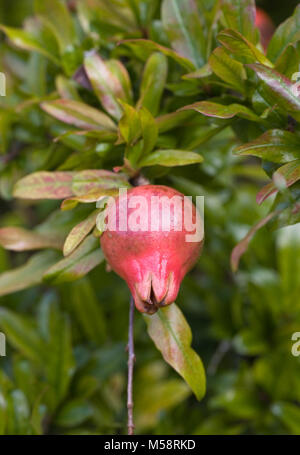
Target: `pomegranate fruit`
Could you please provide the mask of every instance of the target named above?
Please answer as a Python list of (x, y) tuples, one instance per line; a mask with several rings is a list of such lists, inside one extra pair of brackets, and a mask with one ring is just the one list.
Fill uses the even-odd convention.
[(116, 224), (108, 222), (107, 227), (100, 240), (103, 252), (108, 263), (115, 272), (126, 281), (134, 299), (137, 309), (144, 313), (153, 314), (161, 307), (169, 304), (175, 301), (183, 278), (195, 263), (201, 251), (203, 240), (203, 224), (198, 211), (190, 199), (179, 192), (166, 186), (142, 185), (131, 189), (117, 198), (113, 206), (107, 205), (106, 220), (113, 216)]
[(256, 8), (256, 14), (255, 23), (256, 27), (260, 30), (261, 37), (261, 41), (264, 48), (266, 50), (269, 43), (275, 30), (275, 27), (273, 22), (269, 15), (266, 12), (259, 8)]

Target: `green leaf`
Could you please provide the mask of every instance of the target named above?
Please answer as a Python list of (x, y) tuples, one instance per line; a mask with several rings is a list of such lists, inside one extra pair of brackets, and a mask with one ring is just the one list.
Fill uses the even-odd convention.
[(266, 185), (261, 189), (257, 195), (256, 200), (258, 204), (260, 204), (273, 194), (277, 193), (278, 189), (278, 184), (276, 187), (276, 182), (279, 181), (281, 185), (284, 185), (285, 187), (289, 187), (295, 183), (300, 180), (300, 159), (289, 162), (278, 169), (276, 171), (273, 175), (273, 182)]
[(222, 11), (227, 28), (233, 29), (241, 33), (246, 39), (255, 44), (257, 36), (255, 25), (255, 19), (256, 9), (255, 0), (224, 0), (222, 3)]
[(119, 131), (120, 143), (123, 139), (129, 146), (133, 146), (142, 133), (141, 128), (140, 116), (138, 111), (133, 107), (126, 103), (122, 103), (124, 111), (123, 115), (119, 123)]
[(149, 335), (154, 342), (156, 346), (161, 352), (166, 362), (170, 364), (184, 379), (191, 388), (199, 401), (205, 395), (205, 372), (200, 358), (191, 347), (192, 336), (190, 328), (180, 309), (174, 303), (166, 308), (161, 308), (158, 312), (151, 316), (145, 315), (144, 317), (146, 321)]
[(76, 320), (87, 340), (100, 345), (104, 342), (107, 336), (106, 317), (104, 313), (103, 306), (95, 292), (88, 277), (87, 277), (75, 282), (70, 285), (70, 293), (71, 297), (70, 302), (70, 309), (75, 316)]
[(123, 40), (120, 44), (127, 46), (133, 51), (135, 56), (143, 61), (147, 60), (153, 52), (160, 52), (172, 59), (188, 71), (196, 70), (194, 64), (188, 59), (182, 56), (178, 53), (168, 48), (150, 40), (142, 39), (131, 39), (129, 40)]
[(140, 90), (140, 97), (136, 107), (145, 107), (155, 117), (159, 111), (161, 99), (166, 82), (168, 69), (167, 60), (163, 54), (159, 53), (153, 53), (149, 58), (146, 63), (141, 83)]
[(195, 67), (200, 67), (205, 64), (206, 49), (206, 45), (203, 31), (203, 27), (199, 16), (196, 2), (192, 0), (185, 2), (178, 0), (163, 0), (161, 12), (162, 23), (174, 50), (187, 59), (194, 63)]
[(58, 0), (42, 0), (44, 1), (35, 0), (34, 4), (35, 12), (49, 27), (53, 32), (56, 37), (60, 47), (61, 53), (62, 54), (66, 51), (68, 47), (73, 47), (76, 40), (76, 36), (74, 27), (71, 16), (65, 4)]
[(300, 224), (296, 224), (288, 227), (278, 230), (276, 242), (277, 250), (277, 260), (280, 276), (283, 302), (286, 308), (293, 308), (298, 307), (300, 287)]
[(130, 187), (128, 179), (124, 174), (112, 172), (107, 170), (90, 169), (86, 169), (75, 174), (73, 178), (72, 185), (72, 189), (73, 193), (77, 196), (83, 195), (94, 189), (110, 189), (124, 187)]
[(41, 171), (30, 174), (17, 182), (14, 188), (13, 195), (16, 197), (26, 199), (63, 199), (72, 196), (72, 186), (73, 172), (51, 172)]
[(90, 235), (83, 241), (77, 249), (66, 258), (61, 260), (46, 271), (43, 276), (44, 280), (52, 284), (57, 284), (74, 281), (88, 274), (93, 269), (99, 265), (104, 260), (104, 256), (99, 245), (99, 240)]
[(46, 359), (46, 347), (44, 342), (38, 333), (36, 328), (33, 323), (32, 320), (22, 315), (20, 315), (8, 309), (1, 307), (0, 310), (0, 326), (4, 333), (5, 333), (10, 344), (18, 350), (27, 358), (31, 360), (41, 367)]
[(207, 101), (201, 101), (181, 108), (179, 111), (193, 110), (209, 117), (214, 117), (224, 119), (229, 119), (238, 116), (252, 121), (259, 122), (260, 118), (251, 110), (243, 105), (237, 104), (224, 105), (213, 102)]
[(194, 116), (193, 112), (191, 111), (177, 111), (167, 114), (166, 114), (156, 118), (157, 126), (158, 124), (159, 133), (163, 133), (171, 130), (178, 127), (183, 126), (184, 126), (186, 122)]
[(117, 188), (106, 189), (104, 188), (94, 188), (85, 194), (77, 196), (73, 196), (69, 198), (64, 200), (61, 205), (61, 210), (71, 210), (76, 207), (78, 203), (82, 203), (87, 204), (96, 202), (101, 199), (107, 196), (113, 197), (117, 196), (119, 192)]
[(107, 115), (100, 111), (84, 103), (78, 101), (63, 99), (59, 99), (54, 101), (43, 102), (41, 105), (42, 109), (50, 115), (63, 122), (85, 130), (102, 130), (110, 132), (116, 130), (116, 126), (112, 120)]
[(149, 154), (153, 149), (157, 143), (158, 135), (158, 127), (156, 122), (154, 118), (148, 110), (144, 106), (139, 112), (142, 133), (143, 143), (143, 155)]
[(33, 255), (26, 264), (11, 271), (8, 271), (0, 275), (0, 296), (8, 294), (22, 290), (38, 284), (40, 283), (44, 272), (52, 265), (56, 262), (57, 258), (57, 253), (50, 251), (47, 251)]
[(294, 45), (288, 45), (277, 60), (276, 64), (274, 69), (279, 73), (285, 76), (290, 79), (291, 79), (294, 74), (298, 72), (299, 68), (299, 63), (300, 57)]
[(194, 152), (187, 151), (181, 150), (157, 150), (144, 158), (139, 162), (139, 166), (142, 167), (154, 166), (156, 165), (170, 167), (178, 166), (182, 166), (197, 163), (201, 163), (203, 160), (202, 156)]
[[(95, 226), (97, 217), (101, 210), (95, 210), (84, 220), (73, 228), (67, 237), (64, 244), (63, 251), (64, 256), (67, 256), (73, 252), (92, 230)], [(0, 231), (0, 242), (1, 240), (1, 229)]]
[(92, 405), (86, 401), (81, 399), (75, 399), (71, 401), (68, 401), (59, 411), (55, 419), (55, 424), (61, 427), (70, 428), (81, 425), (88, 419), (93, 416), (94, 412)]
[(9, 250), (16, 251), (23, 251), (40, 249), (49, 248), (61, 249), (62, 245), (61, 239), (54, 234), (54, 235), (50, 233), (46, 234), (39, 233), (35, 231), (30, 231), (22, 228), (16, 227), (8, 227), (0, 229), (0, 245), (5, 248)]
[(223, 47), (219, 47), (214, 50), (209, 59), (209, 63), (212, 69), (217, 76), (221, 79), (226, 82), (232, 87), (236, 89), (242, 93), (245, 93), (245, 82), (247, 75), (243, 65), (239, 62), (230, 57)]
[(300, 98), (292, 91), (293, 83), (287, 78), (273, 69), (263, 65), (257, 64), (250, 64), (246, 66), (248, 66), (257, 73), (258, 78), (263, 81), (274, 101), (281, 109), (283, 113), (290, 112), (295, 118), (300, 120)]
[(54, 62), (57, 65), (59, 65), (59, 61), (57, 57), (48, 51), (48, 49), (33, 35), (25, 30), (0, 25), (0, 28), (16, 46), (22, 49), (30, 51), (37, 52), (43, 55)]
[(271, 410), (274, 415), (282, 422), (293, 435), (299, 435), (300, 431), (300, 410), (298, 405), (287, 402), (277, 402), (272, 404)]
[(24, 393), (20, 390), (12, 390), (7, 397), (7, 414), (8, 418), (7, 427), (7, 434), (16, 435), (27, 435), (31, 433), (30, 425), (29, 421), (30, 415), (30, 410), (28, 401)]
[(294, 134), (283, 130), (275, 129), (268, 131), (253, 141), (236, 148), (236, 153), (240, 155), (251, 155), (259, 157), (265, 160), (277, 163), (286, 163), (298, 159), (300, 155), (300, 139)]
[(295, 10), (294, 15), (289, 18), (280, 25), (275, 32), (269, 44), (267, 54), (268, 58), (274, 62), (278, 59), (285, 50), (288, 45), (293, 44), (300, 40), (300, 5), (298, 5)]
[[(125, 91), (116, 71), (112, 72), (110, 66), (110, 61), (105, 61), (96, 53), (93, 51), (86, 55), (84, 62), (84, 68), (95, 92), (106, 111), (113, 117), (118, 120), (121, 118), (123, 111), (117, 99), (123, 100), (127, 103), (131, 101), (131, 98), (128, 99), (128, 92), (131, 92), (129, 77), (125, 68), (122, 65), (121, 68), (123, 79), (127, 81), (127, 91)], [(112, 65), (116, 68), (116, 61), (112, 61)], [(122, 64), (117, 62), (117, 66)]]
[(238, 57), (243, 59), (248, 63), (252, 63), (258, 62), (267, 66), (273, 67), (273, 65), (262, 52), (258, 49), (249, 41), (242, 35), (238, 32), (230, 29), (226, 29), (218, 34), (218, 40), (232, 53)]
[(71, 330), (70, 322), (66, 315), (60, 311), (56, 302), (46, 302), (47, 306), (47, 318), (46, 335), (45, 339), (46, 343), (46, 352), (45, 373), (48, 384), (53, 387), (54, 395), (54, 404), (57, 405), (66, 395), (74, 370), (75, 363), (72, 351)]

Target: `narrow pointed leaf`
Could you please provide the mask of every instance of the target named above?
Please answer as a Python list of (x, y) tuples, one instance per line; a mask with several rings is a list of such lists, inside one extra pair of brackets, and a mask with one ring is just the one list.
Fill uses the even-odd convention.
[(255, 43), (257, 36), (255, 26), (255, 19), (256, 9), (255, 0), (224, 0), (222, 3), (222, 10), (227, 28), (233, 29), (239, 32), (252, 43)]
[(22, 228), (16, 227), (8, 227), (0, 229), (0, 245), (5, 248), (9, 250), (16, 251), (23, 251), (41, 249), (50, 248), (61, 249), (62, 245), (61, 239), (54, 234), (54, 235), (50, 233), (46, 234), (39, 233), (35, 231), (30, 231)]
[(142, 39), (132, 39), (130, 40), (123, 40), (120, 44), (128, 46), (134, 53), (136, 57), (144, 61), (148, 59), (153, 52), (160, 52), (172, 59), (185, 69), (189, 71), (195, 70), (195, 65), (188, 59), (182, 56), (178, 53), (168, 48), (150, 40)]
[(40, 283), (44, 272), (57, 261), (58, 255), (55, 251), (46, 251), (41, 253), (38, 253), (31, 257), (26, 264), (11, 271), (6, 272), (0, 275), (0, 296), (1, 296), (29, 288)]
[(166, 58), (163, 54), (159, 53), (154, 53), (148, 59), (145, 67), (142, 79), (140, 90), (140, 97), (137, 106), (140, 107), (142, 106), (148, 109), (153, 116), (156, 116), (159, 111), (162, 94), (165, 87), (167, 76), (168, 67)]
[(67, 50), (68, 46), (73, 46), (76, 39), (75, 31), (71, 16), (65, 4), (58, 0), (42, 0), (44, 1), (35, 0), (34, 5), (36, 14), (41, 17), (44, 22), (50, 27), (56, 37), (60, 47), (62, 54)]
[(253, 121), (260, 121), (260, 118), (252, 111), (248, 108), (242, 105), (238, 104), (224, 105), (213, 102), (205, 101), (202, 101), (186, 106), (180, 109), (180, 111), (193, 110), (209, 117), (213, 117), (225, 119), (230, 119), (237, 116)]
[(50, 172), (42, 171), (28, 175), (17, 182), (14, 188), (14, 196), (19, 198), (28, 199), (63, 199), (72, 196), (72, 186), (73, 172)]
[(236, 149), (236, 153), (240, 155), (251, 155), (259, 157), (265, 160), (274, 162), (275, 163), (286, 163), (298, 159), (300, 155), (300, 141), (295, 134), (283, 130), (276, 129), (268, 131), (253, 141), (245, 144)]
[(6, 335), (9, 343), (17, 349), (27, 358), (31, 360), (40, 366), (44, 363), (46, 356), (46, 347), (43, 339), (39, 335), (31, 319), (22, 316), (6, 308), (2, 307), (0, 309), (0, 327)]
[(184, 379), (191, 388), (199, 401), (205, 395), (205, 372), (201, 360), (195, 351), (191, 348), (192, 334), (189, 326), (181, 311), (175, 303), (165, 308), (161, 308), (158, 312), (151, 316), (144, 315), (147, 325), (149, 335), (162, 354), (166, 362), (170, 364)]
[(245, 91), (245, 81), (247, 77), (244, 67), (241, 63), (229, 56), (223, 47), (217, 47), (213, 52), (210, 57), (209, 62), (210, 66), (214, 72), (219, 78), (228, 83), (228, 84), (242, 93), (246, 92)]
[[(127, 102), (129, 101), (121, 82), (117, 76), (110, 69), (109, 62), (103, 60), (96, 52), (88, 53), (84, 61), (85, 70), (93, 88), (103, 107), (110, 115), (119, 120), (122, 115), (122, 108), (117, 99), (121, 99)], [(124, 67), (123, 71), (126, 71)]]
[(162, 22), (165, 30), (171, 43), (173, 49), (179, 54), (193, 62), (196, 67), (202, 66), (205, 62), (206, 48), (206, 44), (203, 32), (203, 25), (201, 22), (198, 11), (196, 0), (183, 1), (179, 0), (163, 0), (161, 12)]
[(107, 115), (96, 109), (84, 103), (78, 101), (63, 99), (53, 101), (45, 102), (41, 104), (42, 109), (50, 115), (63, 122), (85, 130), (98, 130), (113, 131), (117, 129), (114, 123)]
[[(84, 220), (73, 228), (67, 237), (64, 244), (63, 251), (64, 256), (67, 256), (72, 253), (85, 238), (89, 234), (96, 224), (96, 219), (101, 210), (95, 210)], [(1, 231), (0, 234), (1, 236)]]
[(104, 170), (90, 169), (92, 170), (84, 170), (75, 174), (73, 178), (72, 185), (72, 190), (75, 196), (79, 196), (87, 194), (90, 191), (96, 189), (110, 189), (122, 187), (130, 187), (128, 180), (125, 175)]
[(181, 166), (198, 163), (201, 163), (203, 160), (202, 156), (194, 152), (187, 151), (181, 150), (157, 150), (144, 158), (139, 162), (139, 166), (143, 167), (154, 166), (156, 165), (168, 167)]
[(274, 62), (279, 58), (289, 44), (293, 44), (300, 40), (300, 5), (298, 5), (295, 10), (294, 15), (289, 18), (282, 23), (277, 29), (274, 34), (269, 44), (267, 54), (268, 58)]
[(242, 35), (238, 32), (230, 29), (226, 29), (218, 34), (218, 41), (225, 46), (225, 48), (238, 57), (244, 59), (248, 63), (252, 63), (258, 62), (267, 66), (272, 67), (273, 65), (267, 58), (264, 54)]
[(300, 98), (294, 93), (293, 88), (294, 83), (284, 76), (273, 69), (263, 65), (257, 64), (250, 64), (249, 67), (254, 70), (257, 75), (266, 85), (270, 94), (271, 94), (274, 100), (274, 103), (278, 105), (282, 110), (282, 112), (289, 112), (294, 115), (296, 119), (300, 119)]
[(29, 32), (25, 30), (9, 27), (0, 24), (0, 28), (16, 46), (22, 49), (29, 51), (37, 52), (43, 55), (54, 62), (57, 65), (59, 65), (59, 60), (57, 56), (48, 51), (42, 43), (33, 35)]
[(86, 238), (76, 250), (66, 258), (63, 259), (47, 270), (44, 274), (44, 280), (52, 284), (57, 284), (74, 281), (86, 275), (104, 260), (104, 256), (99, 245), (99, 240), (90, 235)]
[(300, 180), (300, 159), (290, 162), (279, 168), (273, 175), (273, 181), (262, 188), (257, 195), (256, 200), (258, 204), (260, 204), (269, 197), (274, 194), (278, 191), (278, 189), (275, 183), (277, 178), (280, 177), (284, 179), (286, 187), (289, 187), (295, 183)]

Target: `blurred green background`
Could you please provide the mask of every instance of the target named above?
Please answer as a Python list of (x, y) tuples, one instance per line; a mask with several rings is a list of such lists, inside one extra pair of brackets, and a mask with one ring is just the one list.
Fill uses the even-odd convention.
[[(257, 205), (255, 199), (258, 188), (266, 182), (255, 160), (249, 164), (249, 174), (241, 178), (238, 159), (227, 153), (231, 135), (225, 132), (211, 141), (202, 153), (205, 159), (200, 180), (190, 169), (175, 171), (171, 177), (158, 179), (156, 183), (167, 183), (190, 195), (205, 194), (205, 222), (206, 238), (204, 250), (196, 268), (185, 278), (177, 302), (192, 328), (194, 348), (203, 360), (207, 374), (207, 394), (199, 404), (186, 385), (171, 368), (166, 365), (147, 334), (142, 316), (136, 313), (135, 331), (136, 361), (134, 382), (135, 420), (137, 433), (165, 434), (300, 434), (300, 358), (292, 355), (292, 334), (300, 330), (300, 224), (273, 232), (261, 230), (252, 241), (238, 274), (232, 275), (229, 262), (231, 250), (252, 225), (268, 213), (270, 204)], [(0, 434), (48, 433), (53, 434), (126, 434), (126, 385), (127, 357), (126, 352), (129, 292), (125, 284), (113, 273), (107, 273), (103, 263), (80, 281), (55, 287), (41, 286), (0, 298), (0, 306), (10, 310), (4, 322), (0, 318), (0, 328), (7, 336), (7, 356), (0, 358)], [(35, 226), (60, 204), (56, 202), (29, 204), (5, 197), (9, 193), (10, 177), (4, 173), (1, 177), (0, 226)], [(25, 17), (32, 14), (32, 0), (0, 0), (0, 22), (12, 26), (21, 26)], [(257, 1), (278, 24), (292, 13), (297, 1)], [(12, 253), (0, 248), (0, 273), (22, 264), (28, 257), (27, 253)], [(36, 152), (14, 167), (13, 162), (9, 172), (18, 176), (22, 165), (29, 171), (36, 168), (40, 155)], [(27, 131), (25, 121), (19, 135), (34, 142), (35, 130)], [(47, 349), (41, 351), (39, 341), (42, 336), (47, 340)]]

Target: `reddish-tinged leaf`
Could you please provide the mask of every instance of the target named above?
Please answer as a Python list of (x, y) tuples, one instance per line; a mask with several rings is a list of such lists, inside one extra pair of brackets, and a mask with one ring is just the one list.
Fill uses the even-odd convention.
[(26, 199), (63, 199), (73, 195), (72, 188), (73, 172), (49, 172), (43, 171), (30, 174), (23, 178), (16, 183), (13, 193), (15, 197)]
[(278, 189), (275, 183), (277, 178), (281, 177), (284, 179), (286, 187), (289, 187), (295, 183), (300, 179), (300, 159), (292, 161), (279, 168), (273, 175), (273, 179), (274, 181), (268, 184), (261, 189), (257, 195), (256, 200), (259, 205), (270, 196), (273, 194), (278, 192)]
[(190, 60), (183, 57), (178, 53), (168, 48), (150, 40), (142, 39), (132, 39), (130, 40), (123, 40), (120, 44), (128, 46), (134, 53), (136, 57), (142, 60), (142, 61), (146, 61), (153, 52), (160, 52), (169, 57), (175, 61), (180, 65), (186, 69), (186, 70), (191, 71), (195, 70), (195, 66)]
[(118, 195), (118, 188), (112, 189), (99, 188), (95, 188), (83, 195), (78, 196), (74, 196), (70, 198), (64, 200), (61, 205), (61, 209), (64, 210), (70, 210), (74, 208), (79, 204), (77, 203), (93, 203), (106, 196), (110, 196), (114, 197)]
[(247, 251), (249, 243), (258, 230), (264, 226), (272, 219), (280, 213), (280, 211), (274, 211), (270, 213), (264, 218), (251, 228), (247, 235), (236, 245), (231, 254), (231, 268), (235, 273), (238, 269), (241, 256)]
[(104, 260), (104, 256), (99, 245), (99, 239), (97, 239), (90, 234), (80, 245), (77, 249), (66, 258), (63, 259), (54, 265), (44, 273), (43, 277), (46, 282), (53, 284), (57, 284), (74, 281), (86, 275)]
[(0, 296), (1, 296), (25, 289), (40, 283), (44, 272), (56, 262), (58, 257), (58, 253), (53, 251), (45, 251), (36, 254), (30, 258), (26, 264), (11, 271), (6, 272), (0, 275)]
[(62, 99), (52, 101), (44, 102), (41, 105), (42, 109), (57, 119), (63, 122), (85, 130), (99, 130), (114, 131), (116, 130), (116, 126), (112, 120), (107, 115), (96, 109), (84, 103), (78, 101)]
[[(121, 99), (127, 102), (129, 101), (126, 93), (115, 71), (111, 72), (111, 65), (109, 61), (105, 61), (96, 53), (93, 51), (88, 53), (84, 61), (85, 70), (95, 92), (105, 110), (116, 119), (119, 120), (122, 115), (122, 108), (117, 100), (117, 99)], [(126, 70), (123, 67), (123, 75)], [(128, 75), (125, 79), (129, 80)], [(115, 67), (115, 63), (111, 64)]]
[(196, 0), (181, 1), (183, 0), (163, 0), (161, 11), (162, 22), (172, 47), (176, 52), (191, 61), (197, 67), (201, 66), (205, 63), (206, 51), (206, 41), (203, 32), (203, 24), (199, 16)]
[(251, 155), (259, 157), (265, 160), (277, 163), (286, 163), (298, 159), (300, 151), (300, 139), (294, 134), (283, 130), (275, 129), (266, 132), (253, 141), (245, 144), (236, 149), (236, 153), (240, 155)]
[(225, 119), (229, 119), (238, 116), (253, 121), (260, 121), (260, 118), (252, 111), (248, 108), (244, 106), (239, 104), (223, 105), (213, 102), (205, 101), (201, 101), (190, 105), (188, 105), (180, 109), (179, 112), (189, 110), (193, 110), (207, 116)]
[(300, 97), (296, 96), (293, 91), (293, 82), (275, 70), (266, 66), (259, 64), (249, 64), (247, 66), (254, 70), (257, 75), (266, 85), (270, 94), (274, 100), (274, 103), (280, 107), (284, 113), (289, 112), (294, 115), (296, 119), (300, 119)]
[(73, 228), (69, 234), (64, 244), (63, 251), (64, 256), (67, 256), (72, 253), (85, 238), (89, 234), (96, 224), (96, 220), (99, 213), (100, 213), (100, 209), (94, 211), (84, 220)]
[(23, 251), (40, 249), (49, 248), (62, 249), (62, 242), (60, 238), (55, 235), (39, 233), (35, 231), (29, 231), (25, 229), (17, 227), (8, 227), (0, 229), (0, 245), (5, 248), (9, 250), (16, 251)]
[(105, 170), (95, 170), (86, 170), (79, 172), (74, 175), (72, 186), (72, 190), (74, 195), (79, 196), (85, 195), (94, 189), (110, 189), (124, 187), (130, 187), (128, 180), (124, 174), (119, 174)]
[(162, 354), (166, 362), (170, 364), (184, 379), (191, 388), (199, 401), (205, 395), (205, 371), (201, 360), (195, 351), (191, 348), (192, 334), (189, 326), (180, 309), (174, 303), (164, 308), (162, 308), (152, 316), (144, 315), (148, 328), (148, 332), (155, 344)]
[(246, 62), (251, 63), (258, 62), (273, 68), (273, 65), (262, 52), (258, 49), (249, 41), (245, 37), (235, 30), (227, 29), (220, 32), (217, 37), (219, 42), (225, 46), (228, 50), (239, 58), (243, 58)]

